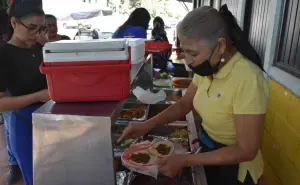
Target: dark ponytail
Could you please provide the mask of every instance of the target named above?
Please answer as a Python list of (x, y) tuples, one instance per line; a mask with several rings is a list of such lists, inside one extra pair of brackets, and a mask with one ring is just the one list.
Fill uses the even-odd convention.
[(240, 53), (246, 57), (264, 71), (262, 61), (260, 57), (254, 48), (250, 43), (240, 27), (237, 22), (235, 18), (232, 14), (228, 9), (227, 5), (226, 4), (222, 6), (221, 5), (220, 11), (219, 11), (226, 22), (227, 22), (228, 26), (229, 36), (233, 43), (233, 44), (237, 49)]
[(10, 9), (9, 10), (9, 15), (18, 19), (21, 19), (32, 16), (40, 16), (45, 15), (45, 14), (42, 8), (42, 0), (14, 0), (11, 5)]
[(149, 23), (151, 19), (150, 13), (144, 8), (136, 8), (130, 15), (128, 19), (127, 19), (125, 23), (118, 28), (118, 33), (117, 35), (118, 37), (123, 34), (126, 28), (126, 26), (130, 25), (133, 26), (141, 27), (145, 29), (145, 32), (148, 29)]

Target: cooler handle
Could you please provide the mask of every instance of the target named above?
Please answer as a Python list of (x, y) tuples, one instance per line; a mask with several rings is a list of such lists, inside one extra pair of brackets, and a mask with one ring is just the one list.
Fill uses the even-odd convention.
[(83, 77), (80, 76), (82, 75), (72, 74), (74, 73), (67, 75), (64, 77), (68, 79), (66, 80), (69, 81), (73, 83), (73, 84), (77, 84), (81, 86), (94, 86), (95, 84), (99, 84), (100, 81), (105, 81), (105, 77), (106, 78), (110, 75), (103, 75), (95, 77), (93, 74), (82, 74)]
[(122, 72), (127, 71), (131, 69), (131, 64), (118, 64), (112, 65), (94, 66), (74, 66), (56, 67), (45, 67), (44, 61), (40, 66), (40, 71), (42, 74), (61, 73), (99, 73), (99, 71), (105, 71), (105, 73), (111, 73)]

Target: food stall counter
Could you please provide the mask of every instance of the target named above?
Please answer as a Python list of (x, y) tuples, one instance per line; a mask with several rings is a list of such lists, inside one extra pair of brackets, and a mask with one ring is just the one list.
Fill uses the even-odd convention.
[[(51, 185), (55, 184), (66, 185), (79, 185), (86, 184), (95, 185), (99, 184), (108, 185), (117, 185), (117, 172), (114, 164), (115, 160), (114, 144), (113, 129), (116, 124), (122, 110), (128, 102), (126, 101), (104, 102), (80, 103), (57, 103), (50, 101), (33, 113), (33, 158), (34, 178), (33, 176), (34, 185)], [(140, 86), (144, 88), (152, 88), (152, 57), (148, 56), (142, 64), (133, 64), (131, 71), (131, 87)], [(202, 167), (191, 167), (187, 172), (192, 179), (192, 185), (206, 185), (206, 180), (204, 171)], [(191, 152), (195, 151), (198, 148), (192, 148), (192, 141), (198, 137), (197, 130), (194, 123), (192, 113), (189, 113), (186, 117), (188, 130), (189, 144)], [(155, 111), (158, 111), (157, 107), (167, 108), (166, 104), (162, 103), (155, 106), (148, 106), (149, 115), (146, 117), (155, 116)], [(174, 94), (183, 95), (184, 92), (180, 93), (178, 89), (173, 92), (169, 92), (170, 96)], [(143, 180), (143, 176), (137, 176), (136, 181)], [(172, 125), (167, 126), (172, 128)]]
[[(48, 185), (59, 184), (63, 185), (102, 184), (111, 185), (115, 184), (115, 178), (113, 166), (113, 155), (111, 137), (111, 125), (115, 122), (123, 104), (123, 101), (109, 102), (75, 103), (57, 103), (50, 101), (33, 113), (33, 160), (34, 176), (33, 180), (35, 185)], [(130, 73), (132, 87), (138, 80), (152, 84), (152, 58), (149, 54), (141, 64), (132, 64)]]

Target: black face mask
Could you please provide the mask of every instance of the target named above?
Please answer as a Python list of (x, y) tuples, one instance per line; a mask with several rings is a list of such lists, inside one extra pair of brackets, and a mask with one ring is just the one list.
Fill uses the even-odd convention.
[(210, 56), (208, 60), (206, 60), (201, 64), (195, 67), (194, 67), (190, 65), (189, 66), (192, 71), (193, 69), (193, 72), (201, 76), (211, 76), (216, 73), (219, 69), (220, 65), (220, 60), (215, 66), (211, 66), (211, 62), (210, 61), (215, 49), (215, 47), (214, 47)]

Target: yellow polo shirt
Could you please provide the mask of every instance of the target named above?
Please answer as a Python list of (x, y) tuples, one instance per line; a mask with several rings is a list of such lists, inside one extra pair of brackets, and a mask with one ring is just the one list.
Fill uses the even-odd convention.
[[(194, 108), (202, 118), (203, 122), (203, 127), (211, 138), (220, 143), (227, 145), (232, 145), (236, 144), (236, 129), (234, 119), (234, 115), (239, 114), (266, 114), (269, 95), (269, 88), (262, 71), (258, 66), (250, 61), (238, 52), (220, 69), (220, 71), (214, 75), (213, 80), (207, 77), (202, 77), (195, 74), (193, 81), (193, 85), (197, 86), (197, 91), (193, 101)], [(260, 150), (255, 159), (252, 161), (241, 163), (239, 167), (238, 181), (244, 182), (248, 170), (255, 183), (257, 183), (263, 172), (263, 160), (261, 152)]]

